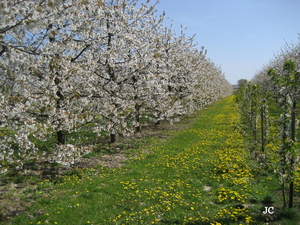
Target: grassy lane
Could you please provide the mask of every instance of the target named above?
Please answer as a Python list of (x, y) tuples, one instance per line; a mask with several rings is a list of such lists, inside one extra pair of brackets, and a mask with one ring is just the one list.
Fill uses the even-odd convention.
[(101, 167), (93, 169), (85, 169), (73, 175), (64, 177), (60, 182), (56, 183), (46, 180), (41, 185), (49, 192), (46, 197), (41, 189), (41, 193), (44, 197), (28, 209), (30, 213), (16, 217), (12, 224), (61, 224), (65, 225), (90, 224), (206, 224), (258, 224), (258, 220), (262, 221), (272, 217), (262, 213), (263, 209), (261, 202), (274, 193), (278, 180), (265, 174), (264, 179), (258, 182), (258, 168), (251, 166), (250, 154), (246, 150), (241, 136), (234, 126), (238, 121), (237, 114), (232, 96), (231, 96), (202, 111), (197, 120), (189, 129), (174, 133), (170, 139), (162, 144), (155, 144), (151, 147), (147, 146), (140, 150), (140, 154), (129, 160), (125, 166), (115, 169), (109, 169)]

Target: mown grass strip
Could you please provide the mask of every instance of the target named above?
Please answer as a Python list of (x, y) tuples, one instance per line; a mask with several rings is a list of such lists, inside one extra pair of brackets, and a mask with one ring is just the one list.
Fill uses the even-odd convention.
[(238, 130), (234, 126), (238, 121), (238, 116), (234, 104), (233, 95), (218, 102), (205, 110), (201, 111), (196, 122), (188, 129), (174, 133), (168, 141), (139, 149), (140, 155), (133, 157), (124, 167), (112, 169), (100, 167), (93, 169), (85, 169), (72, 175), (64, 177), (60, 182), (56, 183), (46, 180), (40, 185), (44, 187), (40, 192), (49, 191), (47, 198), (41, 198), (28, 209), (28, 213), (15, 218), (11, 224), (62, 224), (66, 225), (85, 224), (213, 224), (255, 224), (273, 217), (262, 214), (263, 208), (261, 202), (277, 192), (272, 187), (278, 184), (278, 180), (272, 175), (261, 178), (262, 170), (258, 167), (253, 167), (252, 160), (244, 145), (243, 139)]

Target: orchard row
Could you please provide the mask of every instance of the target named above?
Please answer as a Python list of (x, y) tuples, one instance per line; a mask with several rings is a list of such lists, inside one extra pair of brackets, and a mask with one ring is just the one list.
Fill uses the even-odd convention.
[[(241, 125), (245, 136), (248, 141), (250, 150), (256, 158), (279, 175), (282, 187), (281, 188), (283, 199), (283, 207), (287, 206), (287, 201), (289, 209), (293, 207), (294, 191), (294, 185), (300, 165), (299, 147), (300, 148), (297, 131), (297, 103), (300, 99), (300, 60), (299, 56), (300, 46), (300, 42), (297, 44), (287, 44), (280, 54), (260, 71), (257, 73), (252, 81), (243, 83), (237, 92), (237, 100), (241, 117)], [(267, 165), (271, 159), (266, 157), (270, 155), (270, 149), (266, 146), (272, 142), (278, 142), (278, 149), (272, 157), (278, 163), (271, 165)], [(275, 120), (270, 116), (269, 109), (271, 106), (275, 107), (275, 111), (279, 112), (280, 116)], [(276, 127), (279, 132), (277, 140), (272, 139), (271, 131), (272, 127)], [(288, 197), (285, 191), (287, 185), (289, 186)]]
[[(93, 124), (93, 131), (100, 135), (108, 135), (113, 143), (119, 135), (124, 136), (141, 131), (141, 127), (150, 123), (158, 123), (163, 120), (175, 121), (182, 115), (191, 113), (202, 108), (206, 105), (231, 94), (232, 89), (219, 67), (208, 59), (204, 47), (197, 49), (193, 38), (186, 37), (183, 29), (180, 35), (176, 36), (173, 30), (163, 25), (164, 15), (156, 16), (155, 4), (151, 5), (149, 1), (142, 3), (136, 0), (113, 0), (109, 1), (93, 0), (68, 0), (58, 1), (31, 0), (27, 1), (2, 1), (0, 9), (1, 13), (0, 20), (0, 89), (0, 171), (5, 172), (11, 169), (22, 169), (24, 163), (37, 158), (70, 166), (88, 149), (68, 143), (67, 135), (78, 130), (87, 124)], [(49, 141), (55, 133), (57, 146), (50, 151), (39, 148), (37, 143)]]

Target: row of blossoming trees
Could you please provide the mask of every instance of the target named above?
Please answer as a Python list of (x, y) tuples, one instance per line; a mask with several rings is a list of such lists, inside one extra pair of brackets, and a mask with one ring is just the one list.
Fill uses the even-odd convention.
[[(148, 117), (148, 122), (157, 123), (162, 120), (174, 121), (181, 115), (191, 113), (214, 101), (231, 94), (231, 86), (225, 78), (220, 68), (208, 59), (203, 51), (196, 48), (192, 38), (186, 38), (183, 30), (177, 37), (171, 28), (163, 27), (164, 15), (156, 16), (155, 6), (149, 2), (141, 3), (137, 0), (39, 0), (17, 1), (10, 0), (0, 2), (0, 89), (0, 171), (5, 172), (10, 168), (22, 168), (23, 164), (34, 157), (69, 165), (73, 164), (83, 149), (70, 144), (66, 138), (69, 132), (75, 132), (86, 124), (92, 123), (94, 132), (109, 135), (112, 143), (116, 140), (117, 135), (128, 135), (141, 130), (141, 117)], [(50, 140), (54, 133), (56, 137), (57, 147), (49, 152), (44, 152), (37, 143)]]
[(249, 142), (250, 149), (256, 153), (255, 155), (263, 155), (254, 150), (260, 149), (264, 153), (268, 137), (270, 123), (270, 119), (268, 110), (270, 103), (275, 99), (281, 109), (281, 114), (278, 123), (280, 146), (277, 153), (277, 157), (279, 164), (274, 168), (281, 178), (283, 201), (284, 208), (286, 204), (285, 184), (289, 184), (289, 208), (293, 208), (294, 180), (298, 170), (300, 161), (300, 155), (299, 144), (296, 139), (297, 125), (296, 115), (297, 109), (297, 103), (300, 99), (300, 41), (296, 44), (287, 44), (283, 47), (281, 52), (276, 55), (275, 59), (261, 69), (254, 77), (251, 82), (245, 82), (237, 92), (237, 100), (241, 114), (242, 122), (245, 134)]

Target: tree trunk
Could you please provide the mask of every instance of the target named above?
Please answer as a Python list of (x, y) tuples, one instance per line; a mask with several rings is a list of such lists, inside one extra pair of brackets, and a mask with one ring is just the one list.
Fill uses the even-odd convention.
[(256, 120), (257, 116), (256, 112), (254, 112), (253, 119), (253, 136), (255, 144), (256, 146), (257, 142), (257, 124)]
[(66, 135), (64, 131), (57, 131), (57, 137), (58, 143), (59, 145), (63, 145), (66, 144)]
[(294, 188), (294, 182), (290, 182), (289, 187), (289, 208), (293, 208), (293, 202)]
[(140, 115), (138, 112), (136, 115), (136, 120), (137, 124), (136, 129), (136, 133), (140, 133), (141, 131), (140, 119)]
[(296, 107), (296, 102), (293, 103), (293, 104), (291, 116), (292, 121), (291, 122), (291, 138), (295, 143), (296, 139), (295, 137), (297, 136), (295, 135), (296, 133), (296, 111), (295, 113)]
[(283, 181), (282, 185), (282, 189), (283, 201), (283, 208), (287, 207), (286, 206), (286, 202), (285, 193), (285, 184)]
[[(135, 120), (137, 124), (137, 126), (135, 128), (136, 133), (140, 133), (141, 131), (140, 115), (140, 110), (142, 106), (141, 105), (136, 103), (134, 107), (135, 109)], [(137, 94), (134, 98), (136, 102), (138, 98), (138, 97)], [(134, 78), (133, 80), (136, 82), (137, 80)]]
[(138, 126), (136, 128), (136, 133), (140, 133), (141, 132), (141, 128), (142, 127)]
[(264, 150), (265, 144), (265, 134), (264, 136), (265, 132), (265, 129), (264, 124), (265, 126), (264, 122), (265, 124), (264, 117), (264, 110), (265, 112), (264, 107), (263, 105), (261, 108), (261, 151), (264, 152), (265, 148)]
[[(56, 93), (56, 94), (58, 98), (56, 104), (57, 113), (60, 113), (60, 111), (63, 107), (65, 103), (64, 104), (65, 98), (62, 89), (59, 85), (60, 83), (60, 79), (57, 77), (55, 79), (55, 83), (57, 86), (59, 90)], [(64, 145), (66, 142), (66, 132), (61, 130), (57, 131), (57, 140), (59, 145)], [(61, 123), (61, 119), (58, 119), (58, 122)], [(58, 74), (56, 74), (57, 75), (58, 77)]]
[(110, 134), (110, 143), (115, 143), (116, 141), (116, 134)]
[[(296, 111), (295, 113), (296, 106), (296, 102), (293, 102), (293, 104), (291, 116), (292, 121), (291, 122), (291, 138), (294, 143), (296, 140)], [(292, 181), (289, 186), (289, 208), (293, 208), (293, 204), (294, 186), (294, 182)], [(289, 166), (293, 167), (294, 162), (294, 158), (292, 158), (290, 163), (291, 165)]]

